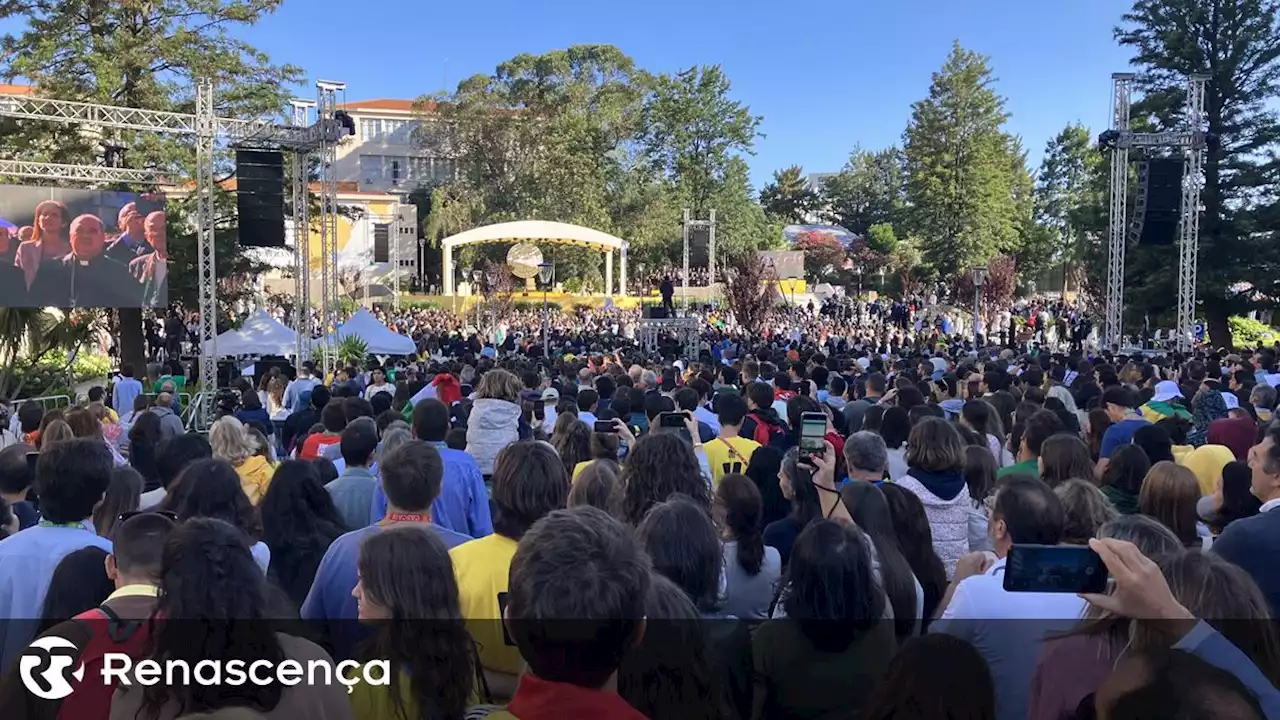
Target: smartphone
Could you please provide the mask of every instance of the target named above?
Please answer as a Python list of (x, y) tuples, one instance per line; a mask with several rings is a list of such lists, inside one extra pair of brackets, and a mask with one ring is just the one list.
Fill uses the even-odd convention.
[(1023, 544), (1014, 544), (1009, 551), (1003, 577), (1003, 586), (1006, 591), (1015, 592), (1078, 593), (1104, 593), (1107, 588), (1108, 573), (1104, 564), (1096, 552), (1085, 546), (1054, 546)]
[(613, 434), (617, 433), (617, 429), (615, 423), (611, 421), (604, 421), (598, 420), (594, 422), (593, 430), (597, 433), (602, 433)]
[(30, 472), (34, 475), (40, 455), (38, 452), (28, 452), (25, 457)]
[(663, 428), (682, 428), (686, 426), (686, 420), (684, 412), (662, 412), (659, 417), (659, 426)]
[(827, 426), (827, 416), (821, 412), (804, 412), (801, 418), (801, 428), (799, 444), (800, 455), (804, 457), (821, 456), (825, 451), (825, 437)]
[(536, 419), (541, 420), (545, 420), (545, 400), (540, 399), (533, 402), (533, 414)]

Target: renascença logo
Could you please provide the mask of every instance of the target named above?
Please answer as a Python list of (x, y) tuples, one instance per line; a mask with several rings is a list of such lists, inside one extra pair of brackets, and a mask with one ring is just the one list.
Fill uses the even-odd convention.
[[(309, 686), (340, 684), (350, 693), (357, 683), (383, 687), (390, 684), (391, 667), (388, 660), (375, 660), (363, 664), (349, 660), (336, 663), (318, 660), (307, 661), (285, 660), (277, 664), (264, 660), (251, 661), (231, 660), (223, 665), (220, 661), (202, 660), (191, 666), (181, 660), (169, 660), (163, 663), (148, 659), (136, 660), (126, 653), (104, 653), (99, 681), (105, 685), (126, 687), (136, 684), (144, 686), (165, 685), (239, 686), (249, 684), (263, 686), (278, 683), (289, 687), (305, 683)], [(70, 696), (74, 690), (72, 679), (78, 684), (84, 680), (85, 670), (83, 663), (77, 663), (79, 648), (68, 639), (48, 635), (32, 642), (20, 659), (19, 670), (24, 687), (36, 697), (47, 700), (59, 700)]]
[(19, 668), (21, 679), (25, 688), (38, 698), (46, 700), (57, 700), (65, 698), (74, 691), (69, 677), (80, 683), (84, 675), (84, 665), (76, 662), (79, 651), (77, 646), (65, 638), (54, 636), (46, 636), (34, 640), (20, 658)]

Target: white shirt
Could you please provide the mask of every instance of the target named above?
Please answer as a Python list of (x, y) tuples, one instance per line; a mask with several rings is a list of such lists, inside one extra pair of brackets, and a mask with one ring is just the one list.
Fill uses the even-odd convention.
[(1262, 504), (1259, 510), (1260, 513), (1270, 511), (1280, 506), (1280, 498), (1275, 498)]

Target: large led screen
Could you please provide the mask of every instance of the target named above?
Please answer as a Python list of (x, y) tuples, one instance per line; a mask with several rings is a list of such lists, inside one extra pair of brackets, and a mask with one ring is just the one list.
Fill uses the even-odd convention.
[(84, 308), (152, 307), (168, 305), (165, 196), (124, 192), (0, 185), (0, 306)]

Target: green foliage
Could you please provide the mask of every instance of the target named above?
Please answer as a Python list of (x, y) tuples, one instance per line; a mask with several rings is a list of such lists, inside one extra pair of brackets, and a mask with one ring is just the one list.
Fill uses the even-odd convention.
[(1228, 320), (1233, 346), (1241, 347), (1258, 348), (1262, 346), (1271, 346), (1280, 336), (1280, 331), (1259, 321), (1242, 316), (1231, 316)]
[[(1277, 29), (1278, 4), (1273, 0), (1136, 0), (1114, 33), (1120, 44), (1134, 54), (1141, 102), (1133, 109), (1134, 118), (1150, 118), (1156, 130), (1182, 129), (1185, 75), (1196, 73), (1208, 74), (1205, 108), (1211, 140), (1205, 150), (1197, 296), (1201, 298), (1213, 344), (1225, 346), (1231, 339), (1227, 318), (1257, 306), (1260, 299), (1280, 296), (1280, 247), (1275, 234), (1280, 211), (1272, 185), (1280, 164), (1280, 119), (1270, 101), (1280, 92), (1280, 33)], [(1126, 296), (1157, 299), (1168, 308), (1172, 283), (1160, 283), (1176, 277), (1177, 252), (1126, 258)]]
[(807, 222), (807, 217), (816, 212), (820, 204), (818, 193), (809, 187), (801, 166), (793, 165), (782, 170), (775, 171), (772, 182), (761, 189), (760, 201), (768, 215), (784, 223), (800, 224)]
[(1016, 251), (1031, 219), (1031, 182), (1025, 167), (1025, 156), (1016, 137), (1004, 132), (1003, 126), (1008, 117), (1003, 99), (992, 88), (994, 77), (986, 56), (961, 48), (957, 42), (942, 69), (934, 74), (928, 97), (913, 105), (912, 118), (904, 134), (907, 179), (908, 225), (920, 239), (923, 263), (934, 276), (947, 277), (976, 264), (982, 264), (998, 253)]
[(1088, 129), (1077, 123), (1072, 123), (1047, 142), (1037, 180), (1035, 192), (1035, 211), (1037, 220), (1049, 233), (1047, 246), (1040, 250), (1048, 259), (1069, 263), (1081, 262), (1084, 258), (1087, 235), (1094, 227), (1089, 206), (1104, 203), (1106, 199), (1099, 196), (1093, 180), (1103, 163), (1103, 158), (1092, 138)]
[(822, 186), (822, 198), (828, 220), (860, 236), (866, 236), (873, 226), (900, 222), (905, 204), (905, 154), (895, 146), (878, 152), (871, 152), (856, 147), (844, 168), (836, 175), (827, 179)]
[(870, 226), (865, 235), (865, 242), (868, 247), (878, 253), (887, 255), (893, 252), (898, 242), (892, 225), (885, 223)]

